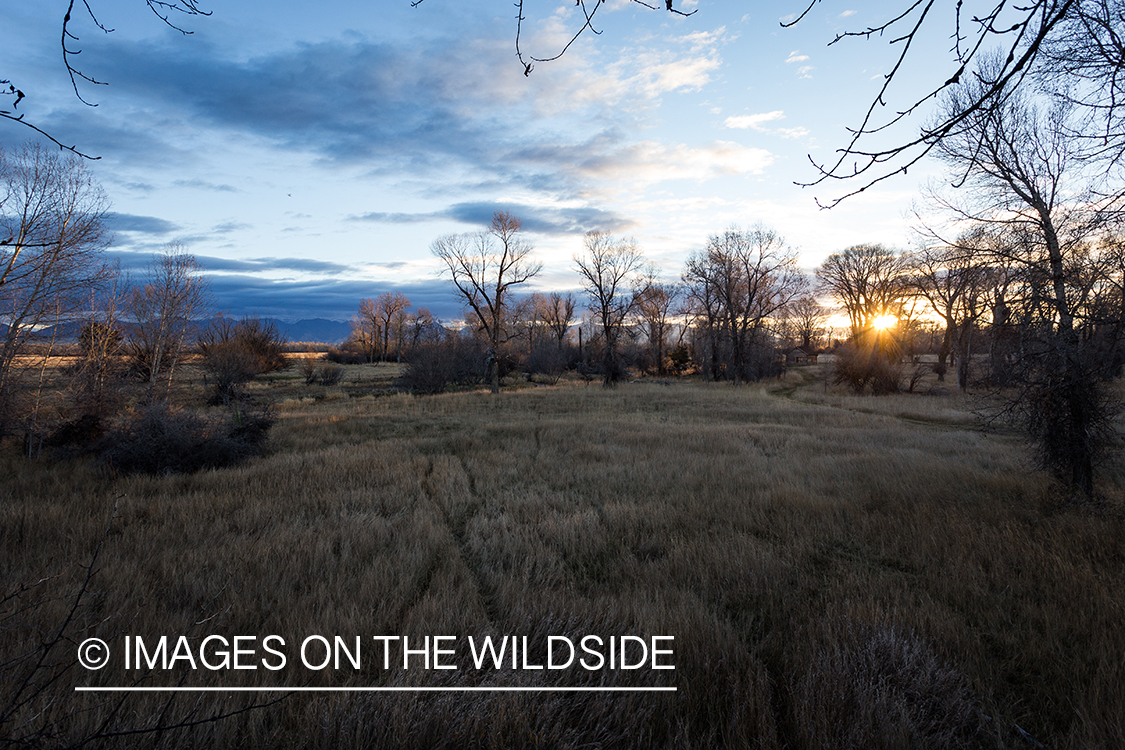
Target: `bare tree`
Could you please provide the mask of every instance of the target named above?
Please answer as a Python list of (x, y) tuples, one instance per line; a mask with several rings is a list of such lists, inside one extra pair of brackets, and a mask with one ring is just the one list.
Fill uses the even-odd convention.
[(572, 293), (562, 294), (558, 292), (552, 292), (544, 298), (543, 305), (540, 316), (555, 338), (559, 349), (563, 347), (568, 333), (574, 319), (575, 307), (575, 299)]
[[(1064, 101), (1043, 109), (1024, 92), (1015, 92), (999, 106), (964, 118), (965, 126), (940, 144), (938, 152), (965, 188), (949, 199), (935, 198), (955, 219), (986, 226), (990, 234), (1004, 238), (984, 248), (960, 247), (968, 255), (997, 257), (1020, 267), (1020, 296), (1024, 297), (1025, 339), (1020, 365), (1021, 393), (1009, 401), (1009, 409), (1023, 414), (1025, 426), (1038, 448), (1044, 465), (1070, 486), (1089, 498), (1093, 491), (1094, 462), (1105, 445), (1105, 435), (1114, 406), (1100, 383), (1099, 349), (1092, 345), (1091, 304), (1105, 272), (1094, 245), (1106, 221), (1118, 208), (1095, 188), (1105, 177), (1090, 171), (1075, 139), (1070, 106)], [(942, 101), (943, 116), (972, 108), (982, 86), (1004, 66), (999, 58), (985, 57), (975, 78), (948, 92)]]
[(706, 381), (719, 380), (722, 361), (720, 342), (724, 310), (719, 293), (719, 288), (706, 252), (698, 252), (689, 257), (681, 277), (683, 286), (683, 303), (679, 312), (689, 319), (695, 353)]
[(113, 381), (122, 374), (122, 357), (125, 343), (121, 315), (124, 298), (123, 280), (116, 269), (104, 283), (90, 290), (89, 307), (78, 338), (79, 352), (75, 381), (78, 402), (82, 414), (103, 417), (112, 411), (115, 404)]
[(1102, 163), (1106, 170), (1121, 166), (1125, 155), (1125, 77), (1125, 15), (1121, 0), (1081, 0), (1072, 4), (1070, 10), (1042, 46), (1044, 62), (1040, 79), (1047, 79), (1048, 87), (1054, 94), (1075, 107), (1081, 114), (1081, 124), (1071, 132), (1081, 144), (1085, 156)]
[(815, 271), (820, 290), (833, 298), (845, 309), (850, 321), (850, 335), (848, 345), (838, 351), (834, 367), (836, 381), (849, 384), (858, 394), (869, 385), (875, 394), (893, 393), (899, 389), (901, 378), (902, 333), (909, 312), (906, 307), (908, 299), (903, 256), (881, 245), (853, 245), (841, 252), (831, 254)]
[(835, 299), (844, 309), (849, 318), (852, 339), (857, 339), (872, 328), (877, 317), (888, 315), (901, 316), (905, 292), (903, 272), (904, 262), (900, 254), (879, 244), (867, 244), (848, 247), (843, 251), (829, 255), (815, 273), (821, 291)]
[(133, 321), (130, 349), (135, 371), (151, 384), (154, 397), (158, 382), (164, 381), (166, 394), (181, 356), (185, 341), (206, 314), (210, 305), (210, 290), (201, 265), (179, 243), (168, 244), (152, 261), (140, 284), (133, 286), (128, 299), (128, 312)]
[(680, 290), (677, 285), (661, 282), (656, 267), (650, 266), (638, 280), (637, 289), (635, 295), (637, 311), (643, 322), (649, 350), (650, 364), (657, 375), (666, 375), (665, 359), (667, 347), (667, 340), (673, 326), (672, 313), (680, 298)]
[(492, 393), (499, 393), (499, 362), (500, 348), (509, 338), (505, 316), (512, 288), (529, 281), (541, 271), (542, 265), (530, 260), (532, 246), (521, 237), (521, 221), (507, 212), (496, 211), (488, 231), (476, 234), (446, 235), (435, 240), (431, 246), (432, 253), (442, 260), (459, 296), (463, 299), (488, 341), (487, 359)]
[(421, 344), (434, 341), (444, 334), (444, 329), (434, 318), (430, 310), (426, 307), (420, 307), (412, 314), (408, 315), (407, 326), (410, 345), (408, 349), (413, 350)]
[(1098, 256), (1100, 272), (1090, 299), (1090, 313), (1088, 317), (1089, 336), (1101, 350), (1102, 366), (1102, 377), (1106, 380), (1121, 376), (1125, 363), (1125, 238), (1118, 234), (1112, 234), (1103, 238)]
[(607, 387), (614, 385), (619, 377), (618, 349), (620, 336), (627, 320), (635, 305), (633, 292), (634, 276), (644, 262), (641, 250), (633, 239), (615, 240), (605, 232), (588, 232), (584, 238), (585, 257), (576, 255), (573, 260), (584, 281), (584, 289), (604, 339), (603, 364), (603, 385)]
[[(765, 341), (765, 325), (806, 289), (807, 283), (797, 266), (798, 256), (775, 231), (759, 224), (747, 231), (735, 227), (710, 237), (705, 251), (710, 270), (709, 277), (722, 308), (722, 323), (730, 354), (729, 375), (737, 382), (757, 379), (764, 375), (772, 358), (772, 341)], [(763, 351), (769, 352), (765, 362), (759, 356)]]
[(380, 317), (375, 300), (369, 298), (361, 300), (357, 313), (352, 317), (351, 326), (350, 341), (360, 349), (368, 362), (375, 362), (375, 356), (380, 338)]
[(981, 262), (981, 253), (966, 252), (963, 248), (982, 244), (988, 240), (980, 231), (961, 236), (956, 247), (946, 246), (926, 247), (906, 257), (908, 271), (906, 282), (910, 290), (925, 301), (944, 324), (944, 331), (938, 354), (938, 360), (934, 368), (939, 380), (943, 380), (950, 356), (955, 354), (959, 389), (967, 390), (973, 329), (986, 310), (984, 287), (988, 279), (987, 269)]
[(401, 331), (402, 317), (406, 309), (410, 307), (410, 300), (403, 294), (399, 292), (383, 292), (375, 301), (375, 311), (378, 318), (378, 323), (382, 336), (381, 358), (385, 363), (388, 358), (390, 339), (392, 331), (399, 322), (397, 328)]
[(825, 326), (828, 315), (826, 308), (812, 296), (806, 295), (800, 297), (787, 306), (784, 311), (784, 316), (798, 346), (810, 353), (821, 346), (821, 341), (825, 333)]
[(13, 152), (0, 152), (0, 318), (5, 328), (0, 334), (0, 426), (10, 422), (16, 365), (27, 346), (53, 324), (67, 321), (78, 313), (91, 288), (110, 273), (100, 258), (107, 241), (103, 223), (106, 203), (103, 193), (79, 161), (29, 144)]

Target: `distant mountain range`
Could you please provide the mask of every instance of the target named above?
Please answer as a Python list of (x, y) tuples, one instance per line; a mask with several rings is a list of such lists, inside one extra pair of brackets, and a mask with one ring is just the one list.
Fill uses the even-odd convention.
[(319, 318), (298, 320), (292, 323), (288, 323), (275, 319), (265, 319), (273, 322), (288, 341), (293, 342), (302, 341), (335, 344), (340, 344), (348, 337), (351, 331), (351, 323), (344, 321), (339, 321)]
[[(295, 322), (286, 322), (278, 319), (264, 318), (263, 320), (274, 323), (285, 339), (291, 342), (299, 341), (332, 344), (340, 344), (347, 338), (351, 330), (350, 322), (317, 318), (299, 320)], [(56, 339), (59, 343), (68, 343), (76, 340), (81, 327), (81, 323), (70, 322), (59, 324)], [(40, 330), (39, 339), (51, 339), (53, 328), (47, 327)], [(7, 326), (0, 322), (0, 338), (6, 332)], [(200, 321), (204, 327), (208, 321)], [(123, 327), (128, 328), (127, 322)]]

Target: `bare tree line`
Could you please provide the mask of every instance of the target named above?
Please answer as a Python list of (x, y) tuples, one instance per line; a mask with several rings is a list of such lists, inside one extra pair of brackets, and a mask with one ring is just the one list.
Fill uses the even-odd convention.
[[(429, 318), (431, 335), (405, 345), (401, 334), (393, 351), (413, 366), (424, 348), (428, 362), (436, 344), (480, 358), (483, 366), (458, 365), (456, 382), (488, 382), (495, 393), (503, 376), (517, 370), (529, 377), (541, 375), (553, 381), (567, 368), (611, 386), (636, 369), (657, 376), (690, 371), (697, 357), (708, 378), (744, 382), (777, 373), (777, 345), (789, 340), (815, 350), (824, 338), (826, 310), (811, 297), (809, 283), (797, 267), (797, 254), (776, 232), (759, 226), (747, 231), (734, 227), (709, 239), (708, 249), (690, 260), (681, 280), (663, 280), (657, 267), (647, 263), (637, 240), (592, 230), (583, 237), (583, 251), (572, 257), (580, 292), (516, 292), (537, 276), (542, 266), (530, 258), (532, 247), (523, 238), (520, 220), (504, 212), (497, 212), (488, 231), (439, 237), (432, 246), (465, 309), (465, 324), (447, 327)], [(347, 348), (367, 352), (381, 331), (405, 331), (413, 328), (408, 300), (398, 292), (389, 292), (361, 304)], [(393, 302), (398, 320), (377, 317)], [(477, 355), (467, 353), (473, 342), (481, 348)]]
[[(287, 365), (281, 355), (283, 340), (273, 325), (250, 317), (237, 321), (221, 316), (208, 325), (214, 309), (203, 268), (182, 246), (172, 243), (154, 256), (147, 268), (132, 277), (103, 258), (111, 238), (105, 226), (106, 200), (80, 159), (32, 144), (0, 153), (0, 438), (21, 438), (28, 456), (40, 455), (44, 446), (70, 452), (94, 452), (121, 468), (160, 471), (176, 466), (223, 465), (256, 452), (272, 419), (241, 388), (250, 378)], [(210, 402), (228, 407), (230, 419), (216, 415), (201, 420), (174, 404), (173, 382), (189, 351), (197, 355)], [(179, 440), (179, 448), (170, 450), (163, 438)], [(135, 446), (129, 456), (120, 450), (123, 445)]]

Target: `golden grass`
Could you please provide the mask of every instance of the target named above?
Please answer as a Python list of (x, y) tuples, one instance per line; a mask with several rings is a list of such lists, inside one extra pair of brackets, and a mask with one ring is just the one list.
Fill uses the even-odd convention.
[[(799, 375), (770, 389), (689, 383), (626, 385), (611, 391), (574, 384), (501, 393), (373, 397), (381, 366), (352, 369), (339, 391), (298, 388), (281, 376), (265, 382), (264, 391), (281, 397), (271, 455), (235, 469), (172, 477), (127, 477), (98, 574), (90, 633), (286, 635), (517, 635), (651, 634), (675, 635), (675, 672), (608, 673), (607, 684), (670, 684), (676, 694), (533, 695), (294, 696), (268, 708), (158, 739), (161, 744), (300, 747), (1021, 747), (1024, 732), (1053, 748), (1125, 745), (1125, 559), (1119, 466), (1110, 471), (1104, 510), (1055, 512), (1045, 477), (1031, 470), (1021, 442), (961, 426), (958, 395), (863, 400), (832, 392), (813, 404), (816, 381)], [(107, 475), (81, 463), (49, 466), (5, 456), (0, 491), (0, 573), (8, 585), (67, 570), (50, 588), (64, 593), (100, 535), (115, 491)], [(360, 673), (195, 673), (187, 684), (569, 684), (596, 684), (603, 674), (474, 671), (386, 673), (366, 665)], [(70, 672), (53, 696), (67, 708), (100, 704), (69, 692), (75, 684), (121, 684), (128, 677), (114, 664), (101, 673)], [(155, 716), (162, 702), (134, 695), (126, 705), (134, 721)], [(70, 720), (67, 737), (88, 733), (105, 706)], [(58, 619), (61, 603), (37, 609), (38, 617)], [(213, 697), (204, 707), (241, 705), (236, 698)], [(150, 684), (174, 684), (178, 676), (161, 674)]]

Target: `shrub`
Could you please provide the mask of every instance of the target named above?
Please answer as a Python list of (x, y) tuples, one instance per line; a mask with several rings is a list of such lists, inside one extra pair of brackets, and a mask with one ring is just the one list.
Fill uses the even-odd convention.
[(932, 747), (977, 746), (982, 718), (970, 693), (966, 677), (942, 663), (929, 644), (908, 631), (892, 627), (827, 620), (819, 625), (822, 640), (803, 674), (798, 670), (791, 684), (794, 730), (797, 746), (813, 748)]
[(539, 374), (553, 384), (558, 382), (567, 365), (567, 353), (553, 342), (548, 342), (535, 347), (527, 358), (527, 370), (530, 379)]
[(869, 385), (874, 395), (885, 395), (899, 391), (903, 375), (901, 363), (885, 356), (881, 352), (858, 348), (848, 345), (837, 348), (833, 379), (837, 384), (846, 383), (857, 394), (865, 391)]
[(287, 364), (282, 352), (284, 341), (273, 323), (251, 318), (244, 318), (237, 322), (221, 317), (200, 338), (198, 342), (204, 368), (215, 390), (209, 402), (228, 404), (239, 397), (238, 388), (258, 375), (284, 368)]
[(413, 352), (411, 359), (399, 381), (401, 387), (415, 392), (430, 394), (440, 393), (455, 380), (456, 367), (452, 357), (445, 344), (427, 344), (418, 346)]
[(237, 411), (233, 413), (230, 421), (206, 416), (162, 403), (157, 403), (143, 408), (123, 419), (97, 444), (96, 451), (101, 459), (121, 472), (155, 474), (188, 473), (204, 469), (231, 466), (262, 452), (273, 418), (268, 412)]
[(301, 358), (298, 369), (303, 378), (306, 385), (311, 385), (316, 383), (319, 377), (318, 370), (317, 359), (310, 357)]
[(344, 373), (344, 368), (334, 363), (329, 363), (321, 366), (317, 372), (316, 377), (322, 385), (329, 386), (336, 385), (343, 379)]
[(672, 350), (669, 356), (669, 360), (671, 368), (675, 374), (682, 375), (692, 366), (693, 358), (692, 351), (685, 345), (681, 344)]
[(326, 359), (331, 362), (339, 364), (362, 364), (369, 361), (368, 356), (349, 342), (344, 344), (342, 348), (331, 347), (326, 354)]
[(440, 393), (450, 384), (473, 385), (481, 383), (485, 375), (486, 356), (480, 343), (474, 339), (451, 334), (444, 341), (420, 345), (413, 350), (410, 361), (398, 382), (401, 387), (420, 393)]
[(284, 337), (273, 322), (255, 318), (244, 317), (234, 326), (239, 345), (251, 358), (254, 364), (255, 374), (263, 374), (284, 369), (289, 365), (283, 354), (286, 342)]

